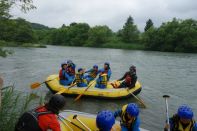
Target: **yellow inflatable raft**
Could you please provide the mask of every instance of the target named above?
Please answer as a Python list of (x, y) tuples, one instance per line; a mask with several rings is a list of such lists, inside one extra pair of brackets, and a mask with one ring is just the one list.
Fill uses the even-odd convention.
[[(96, 126), (96, 115), (91, 114), (87, 113), (80, 112), (76, 111), (69, 110), (65, 110), (59, 114), (59, 120), (61, 127), (61, 131), (98, 131), (98, 128)], [(149, 131), (147, 130), (140, 128), (140, 131)], [(119, 123), (117, 120), (116, 123)]]
[(129, 90), (126, 89), (128, 88), (113, 88), (113, 86), (108, 81), (108, 85), (106, 89), (102, 89), (96, 88), (94, 87), (96, 83), (95, 81), (91, 82), (90, 83), (90, 88), (87, 88), (89, 89), (85, 91), (85, 89), (88, 87), (77, 87), (75, 86), (70, 88), (66, 90), (64, 89), (70, 86), (64, 86), (59, 83), (59, 79), (58, 75), (50, 75), (46, 80), (46, 85), (50, 91), (51, 90), (54, 93), (56, 93), (60, 91), (65, 91), (61, 94), (66, 95), (76, 95), (83, 94), (85, 96), (97, 97), (113, 99), (118, 99), (122, 98), (131, 97), (133, 92), (134, 96), (135, 95), (139, 94), (141, 90), (141, 85), (137, 80), (135, 87)]

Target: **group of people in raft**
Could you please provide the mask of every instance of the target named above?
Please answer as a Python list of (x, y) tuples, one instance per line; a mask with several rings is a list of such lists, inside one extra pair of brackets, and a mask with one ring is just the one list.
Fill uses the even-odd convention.
[[(97, 78), (95, 87), (103, 89), (107, 87), (107, 84), (111, 76), (112, 72), (110, 68), (110, 63), (105, 61), (104, 66), (102, 69), (98, 69), (98, 65), (94, 65), (93, 68), (86, 71), (82, 68), (78, 68), (78, 72), (76, 74), (75, 70), (76, 66), (71, 60), (69, 60), (62, 63), (61, 64), (61, 68), (59, 72), (59, 76), (60, 82), (61, 85), (68, 86), (73, 84), (76, 83), (77, 87), (87, 87), (90, 82), (95, 79), (96, 79), (97, 75), (99, 75), (98, 80)], [(121, 83), (117, 82), (113, 83), (111, 83), (114, 88), (122, 88), (126, 87), (130, 88), (134, 87), (137, 80), (136, 69), (137, 68), (133, 65), (131, 65), (128, 72), (125, 73), (123, 77), (117, 80), (118, 81), (122, 81)]]
[[(48, 103), (43, 106), (37, 108), (33, 110), (35, 119), (34, 121), (28, 116), (30, 112), (26, 113), (26, 115), (22, 115), (19, 119), (19, 120), (15, 127), (15, 131), (61, 131), (61, 127), (59, 122), (58, 119), (62, 118), (59, 114), (59, 110), (65, 109), (66, 100), (65, 99), (62, 95), (56, 94), (51, 97), (51, 98)], [(138, 106), (134, 103), (130, 103), (128, 104), (123, 106), (122, 109), (117, 110), (114, 112), (107, 110), (103, 110), (98, 113), (96, 117), (96, 121), (95, 123), (99, 131), (140, 131), (140, 121), (139, 114), (140, 112)], [(194, 120), (193, 117), (194, 115), (192, 110), (189, 106), (185, 105), (181, 105), (178, 109), (176, 113), (169, 119), (170, 123), (170, 124), (165, 126), (164, 131), (197, 131), (197, 124)], [(115, 123), (116, 116), (121, 118), (120, 123)]]
[[(48, 103), (43, 106), (38, 107), (28, 112), (23, 114), (19, 119), (15, 127), (15, 131), (61, 131), (61, 127), (58, 119), (62, 120), (62, 118), (59, 114), (59, 110), (65, 109), (66, 100), (63, 96), (59, 94), (54, 94), (51, 98)], [(138, 106), (134, 103), (130, 103), (125, 105), (120, 109), (113, 112), (108, 110), (103, 110), (98, 113), (96, 117), (96, 125), (99, 131), (140, 131), (140, 120), (139, 115), (140, 111)], [(70, 85), (75, 82), (77, 83), (77, 86), (82, 87), (86, 86), (88, 82), (95, 79), (99, 73), (99, 78), (98, 78), (96, 87), (101, 88), (106, 88), (106, 81), (109, 81), (111, 74), (110, 65), (108, 62), (104, 63), (104, 68), (99, 70), (97, 65), (94, 65), (93, 68), (85, 72), (83, 69), (79, 68), (77, 73), (75, 73), (75, 65), (71, 60), (61, 64), (62, 68), (59, 73), (60, 79), (60, 83), (64, 85)], [(176, 113), (169, 119), (169, 126), (167, 123), (164, 128), (164, 131), (197, 131), (197, 124), (193, 118), (194, 115), (192, 110), (189, 106), (185, 105), (181, 105), (178, 109)], [(131, 66), (128, 72), (125, 73), (123, 77), (118, 80), (124, 80), (119, 87), (133, 87), (137, 79), (135, 66)], [(115, 118), (120, 117), (121, 119), (119, 124), (115, 123)], [(88, 75), (84, 76), (84, 73), (89, 73)], [(87, 83), (83, 82), (84, 78), (87, 82)]]

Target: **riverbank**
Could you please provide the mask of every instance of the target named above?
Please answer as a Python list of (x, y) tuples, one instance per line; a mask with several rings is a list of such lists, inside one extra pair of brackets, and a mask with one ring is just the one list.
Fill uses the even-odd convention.
[(88, 44), (86, 44), (82, 46), (65, 45), (58, 45), (48, 44), (50, 45), (57, 46), (72, 47), (84, 47), (99, 48), (104, 48), (115, 49), (119, 49), (134, 50), (145, 50), (145, 48), (143, 44), (137, 43), (129, 43), (117, 42), (111, 43), (113, 42), (109, 42), (98, 46), (92, 46)]
[(145, 48), (143, 44), (137, 43), (127, 43), (119, 42), (117, 43), (107, 43), (102, 45), (101, 47), (103, 48), (107, 48), (120, 49), (136, 50), (145, 50)]
[(26, 47), (41, 48), (47, 48), (47, 46), (43, 44), (39, 43), (25, 43), (13, 42), (1, 41), (0, 39), (0, 47)]

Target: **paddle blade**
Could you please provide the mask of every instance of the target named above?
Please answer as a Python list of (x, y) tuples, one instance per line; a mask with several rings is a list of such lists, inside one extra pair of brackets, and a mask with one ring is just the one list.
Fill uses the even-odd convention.
[(163, 98), (169, 98), (171, 96), (167, 95), (163, 95)]
[(41, 84), (38, 82), (36, 82), (30, 85), (31, 89), (33, 89), (38, 88)]

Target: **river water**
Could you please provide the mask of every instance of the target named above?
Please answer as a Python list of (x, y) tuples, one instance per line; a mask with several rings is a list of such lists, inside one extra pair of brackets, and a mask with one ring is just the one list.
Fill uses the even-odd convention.
[[(169, 104), (169, 112), (170, 116), (175, 113), (179, 105), (184, 104), (190, 105), (196, 115), (195, 118), (197, 119), (197, 77), (197, 54), (175, 53), (152, 52), (148, 51), (141, 51), (127, 50), (113, 49), (91, 48), (72, 47), (48, 46), (48, 48), (7, 48), (14, 50), (14, 54), (5, 58), (0, 58), (0, 74), (4, 79), (6, 85), (15, 85), (16, 89), (17, 90), (25, 92), (38, 92), (43, 95), (50, 94), (45, 85), (33, 91), (28, 87), (31, 83), (36, 81), (41, 82), (45, 80), (47, 76), (57, 73), (59, 72), (61, 62), (67, 59), (71, 59), (79, 67), (83, 67), (87, 69), (91, 68), (94, 64), (98, 64), (100, 69), (105, 61), (110, 62), (112, 71), (112, 75), (111, 79), (117, 79), (121, 77), (131, 64), (135, 65), (137, 69), (138, 80), (142, 83), (143, 88), (141, 93), (138, 96), (146, 103), (147, 107), (146, 109), (141, 108), (140, 116), (141, 120), (141, 127), (153, 131), (163, 130), (163, 128), (165, 121), (165, 100), (161, 97), (165, 94), (170, 95)], [(135, 99), (131, 98), (123, 100), (116, 100), (110, 101), (86, 98), (82, 98), (79, 102), (73, 102), (74, 98), (67, 98), (67, 109), (71, 109), (90, 113), (94, 113), (94, 114), (103, 109), (115, 110), (119, 108), (123, 105), (130, 102), (137, 102)]]

